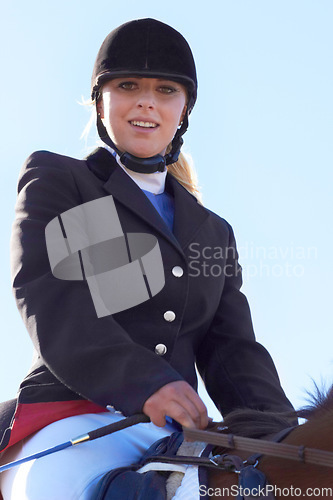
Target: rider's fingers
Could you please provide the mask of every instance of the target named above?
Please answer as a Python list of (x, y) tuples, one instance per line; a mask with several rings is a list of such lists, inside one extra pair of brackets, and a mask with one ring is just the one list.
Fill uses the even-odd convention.
[[(188, 408), (192, 419), (195, 423), (197, 428), (205, 429), (208, 425), (209, 420), (208, 419), (207, 409), (205, 405), (201, 399), (195, 391), (190, 387), (186, 393), (187, 398), (184, 402), (185, 407)], [(190, 402), (191, 406), (187, 403)]]
[(172, 402), (171, 402), (168, 408), (168, 415), (184, 427), (194, 428), (198, 427), (197, 426), (190, 413), (187, 408), (186, 408), (181, 404), (175, 401), (174, 401)]

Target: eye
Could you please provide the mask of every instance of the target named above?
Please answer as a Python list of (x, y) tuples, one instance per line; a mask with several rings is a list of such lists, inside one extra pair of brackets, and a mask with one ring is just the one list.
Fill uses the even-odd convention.
[(134, 90), (137, 86), (137, 84), (135, 82), (131, 81), (123, 81), (118, 84), (119, 89), (120, 88), (126, 90)]
[(171, 85), (163, 85), (159, 87), (159, 91), (164, 94), (172, 94), (179, 91), (178, 90), (176, 87), (175, 87)]

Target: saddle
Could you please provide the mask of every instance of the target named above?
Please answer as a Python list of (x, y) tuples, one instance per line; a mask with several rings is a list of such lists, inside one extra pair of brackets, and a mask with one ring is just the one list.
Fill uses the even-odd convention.
[(211, 496), (208, 480), (208, 467), (237, 472), (239, 476), (238, 493), (237, 500), (250, 500), (255, 497), (263, 497), (273, 500), (273, 495), (269, 493), (259, 493), (264, 491), (267, 484), (265, 475), (256, 468), (257, 457), (253, 456), (244, 463), (238, 456), (226, 454), (215, 457), (210, 456), (214, 446), (199, 442), (191, 443), (193, 450), (189, 453), (189, 443), (185, 442), (182, 432), (176, 432), (171, 435), (156, 442), (148, 449), (139, 462), (128, 467), (118, 468), (107, 473), (99, 482), (93, 500), (209, 500)]
[[(182, 462), (172, 463), (177, 455), (177, 453), (183, 443), (184, 437), (181, 432), (175, 432), (169, 436), (155, 442), (145, 453), (139, 462), (128, 467), (124, 467), (113, 470), (106, 474), (99, 482), (93, 500), (168, 500), (175, 497), (174, 495), (170, 496), (173, 486), (168, 485), (168, 481), (172, 473), (180, 473), (185, 474), (187, 467)], [(199, 484), (207, 484), (207, 473), (206, 469), (199, 467), (200, 482), (198, 478), (197, 499), (205, 497), (199, 497)], [(194, 500), (196, 496), (190, 495), (186, 500)]]

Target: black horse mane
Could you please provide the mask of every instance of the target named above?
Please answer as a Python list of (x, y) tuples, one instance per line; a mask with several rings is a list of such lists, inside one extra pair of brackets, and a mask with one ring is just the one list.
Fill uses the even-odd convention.
[(289, 412), (281, 413), (264, 411), (247, 408), (245, 409), (238, 409), (231, 412), (224, 417), (223, 422), (223, 431), (221, 432), (234, 434), (240, 436), (255, 438), (260, 438), (272, 434), (276, 434), (282, 430), (292, 426), (297, 418), (297, 412)]
[(308, 397), (309, 404), (298, 411), (284, 413), (263, 411), (252, 409), (241, 409), (235, 410), (226, 415), (223, 421), (223, 433), (230, 433), (241, 436), (255, 438), (261, 438), (270, 434), (276, 434), (282, 430), (294, 425), (298, 417), (308, 419), (312, 418), (320, 413), (328, 411), (333, 411), (333, 386), (327, 391), (320, 389), (315, 383), (315, 389), (314, 393), (308, 393)]

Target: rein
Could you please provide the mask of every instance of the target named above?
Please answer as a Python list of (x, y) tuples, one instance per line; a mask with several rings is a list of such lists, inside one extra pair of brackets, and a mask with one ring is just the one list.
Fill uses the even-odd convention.
[(235, 436), (232, 434), (220, 434), (216, 432), (199, 430), (195, 429), (183, 428), (184, 438), (195, 441), (201, 441), (226, 448), (244, 451), (254, 452), (260, 455), (265, 455), (297, 461), (304, 463), (329, 467), (333, 467), (333, 452), (282, 443), (258, 439)]

